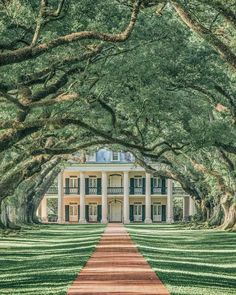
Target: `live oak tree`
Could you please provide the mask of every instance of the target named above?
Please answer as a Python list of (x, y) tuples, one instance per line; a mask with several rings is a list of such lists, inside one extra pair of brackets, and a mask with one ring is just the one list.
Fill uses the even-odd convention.
[[(235, 225), (235, 190), (234, 186), (235, 178), (234, 166), (235, 162), (234, 148), (235, 136), (235, 114), (233, 73), (222, 63), (213, 50), (200, 40), (181, 27), (180, 23), (173, 19), (173, 25), (179, 29), (167, 31), (172, 20), (168, 19), (167, 25), (163, 26), (163, 15), (158, 26), (168, 37), (162, 36), (154, 46), (149, 45), (143, 50), (137, 47), (127, 49), (126, 54), (121, 57), (119, 63), (119, 56), (112, 56), (110, 61), (111, 69), (103, 69), (111, 74), (105, 77), (101, 75), (101, 82), (97, 83), (94, 93), (93, 107), (94, 111), (93, 116), (99, 112), (99, 108), (103, 107), (110, 116), (113, 127), (112, 133), (117, 135), (122, 133), (129, 138), (125, 146), (136, 154), (138, 150), (142, 157), (165, 162), (176, 162), (175, 169), (183, 165), (189, 181), (197, 187), (195, 195), (203, 199), (205, 204), (209, 204), (209, 195), (214, 207), (219, 201), (225, 212), (224, 229)], [(188, 174), (188, 170), (195, 170), (195, 174), (201, 174), (200, 181)], [(154, 146), (158, 147), (154, 150), (144, 150), (149, 146)], [(190, 184), (186, 185), (179, 179), (184, 187), (190, 188)], [(136, 145), (136, 149), (130, 146), (132, 142)], [(105, 119), (100, 126), (106, 126)], [(190, 159), (187, 165), (186, 156)], [(164, 158), (167, 153), (169, 159)], [(145, 166), (145, 159), (141, 162)], [(102, 117), (101, 112), (97, 117)], [(203, 184), (208, 181), (208, 185)]]
[[(219, 1), (208, 2), (198, 0), (187, 4), (183, 1), (113, 1), (116, 8), (106, 1), (99, 1), (94, 5), (87, 1), (78, 2), (57, 1), (53, 2), (43, 1), (31, 4), (22, 1), (21, 10), (17, 13), (17, 1), (3, 1), (3, 21), (4, 35), (0, 56), (0, 62), (4, 71), (3, 82), (0, 86), (2, 110), (0, 135), (2, 155), (1, 175), (7, 174), (0, 181), (5, 189), (1, 199), (14, 194), (15, 189), (25, 182), (26, 189), (22, 189), (22, 197), (28, 196), (27, 204), (33, 200), (37, 203), (43, 195), (43, 189), (49, 184), (43, 183), (44, 167), (58, 156), (68, 154), (100, 144), (128, 150), (134, 153), (138, 162), (151, 172), (172, 178), (180, 182), (182, 186), (196, 201), (203, 212), (210, 212), (214, 208), (223, 208), (224, 212), (223, 228), (234, 228), (236, 219), (235, 212), (235, 95), (234, 24), (234, 5), (227, 5)], [(147, 159), (162, 162), (161, 168), (157, 172)], [(210, 222), (220, 223), (219, 210), (216, 210)], [(35, 186), (26, 185), (30, 176), (36, 178)], [(129, 10), (133, 11), (127, 27)], [(26, 175), (19, 173), (19, 169), (27, 171)], [(11, 183), (12, 177), (16, 177), (16, 183)], [(142, 10), (137, 21), (140, 5)], [(35, 219), (30, 212), (30, 221)], [(22, 152), (23, 146), (27, 152)]]

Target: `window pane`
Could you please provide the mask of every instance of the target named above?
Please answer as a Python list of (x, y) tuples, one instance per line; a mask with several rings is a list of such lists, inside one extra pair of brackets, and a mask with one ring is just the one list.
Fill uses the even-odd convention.
[(154, 215), (157, 215), (156, 205), (153, 206)]
[(112, 155), (112, 160), (115, 161), (119, 160), (119, 153), (117, 152), (113, 152)]
[(139, 205), (139, 210), (138, 215), (141, 215), (142, 207), (143, 206)]
[(97, 185), (97, 179), (94, 177), (90, 177), (89, 180), (89, 187), (96, 187)]
[(73, 207), (71, 206), (69, 206), (69, 211), (70, 215), (73, 215)]
[(69, 178), (69, 187), (73, 188), (77, 187), (77, 178)]
[(78, 215), (78, 206), (76, 204), (74, 207), (74, 215)]
[(134, 179), (134, 186), (137, 187), (142, 187), (142, 178), (141, 177), (137, 178), (139, 177), (135, 178)]
[(156, 176), (153, 180), (153, 183), (154, 187), (158, 187), (158, 178)]

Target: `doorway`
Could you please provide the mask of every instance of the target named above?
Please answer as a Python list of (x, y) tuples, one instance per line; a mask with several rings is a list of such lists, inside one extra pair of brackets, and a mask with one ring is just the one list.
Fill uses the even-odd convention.
[(74, 205), (69, 205), (69, 221), (72, 222), (77, 222), (78, 220), (78, 205), (76, 204), (72, 204)]
[(89, 204), (89, 222), (96, 222), (97, 220), (97, 204), (95, 203), (93, 204)]
[(116, 201), (112, 201), (109, 205), (109, 216), (110, 222), (122, 222), (122, 205), (121, 201), (114, 200)]
[(138, 204), (134, 204), (134, 222), (141, 222), (142, 220), (142, 204), (140, 203)]
[(162, 207), (161, 204), (153, 204), (153, 221), (156, 222), (161, 221), (161, 211)]

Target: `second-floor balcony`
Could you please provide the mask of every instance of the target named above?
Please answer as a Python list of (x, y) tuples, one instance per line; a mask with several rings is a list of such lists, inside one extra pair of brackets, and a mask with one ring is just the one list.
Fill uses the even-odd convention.
[(143, 187), (135, 187), (133, 189), (133, 194), (132, 191), (131, 187), (130, 189), (130, 194), (139, 195), (145, 194), (144, 189), (143, 191)]
[(165, 194), (166, 190), (166, 188), (164, 187), (152, 187), (151, 193), (154, 194)]
[(108, 187), (107, 190), (108, 195), (119, 195), (123, 194), (124, 190), (123, 187)]
[(79, 194), (79, 187), (64, 187), (64, 193), (67, 194)]
[[(107, 194), (110, 195), (121, 195), (125, 192), (123, 187), (108, 187), (107, 190)], [(151, 190), (151, 194), (154, 195), (162, 195), (167, 194), (167, 188), (165, 187), (152, 187)], [(131, 188), (130, 186), (129, 192), (130, 190), (130, 195), (145, 195), (145, 191), (144, 187), (135, 187)], [(85, 193), (87, 195), (101, 195), (101, 188), (95, 187), (87, 187)], [(73, 194), (79, 195), (80, 193), (80, 188), (78, 187), (64, 187), (64, 192), (66, 195)], [(180, 187), (174, 187), (173, 190), (173, 194), (178, 195), (184, 195), (186, 194), (182, 188)], [(47, 194), (56, 194), (58, 193), (58, 189), (56, 186), (52, 186), (48, 189)]]
[(102, 194), (98, 192), (98, 188), (96, 187), (87, 187), (86, 191), (86, 195), (99, 195)]

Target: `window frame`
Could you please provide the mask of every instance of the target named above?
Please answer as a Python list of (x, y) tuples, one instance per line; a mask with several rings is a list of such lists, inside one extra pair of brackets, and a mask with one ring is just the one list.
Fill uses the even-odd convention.
[[(112, 162), (119, 162), (120, 160), (120, 152), (112, 152), (111, 159)], [(117, 159), (114, 159), (114, 155), (117, 154)]]
[[(143, 179), (142, 181), (143, 177), (141, 176), (134, 176), (134, 188), (142, 188), (143, 186)], [(137, 185), (137, 180), (139, 183), (139, 185)]]
[(76, 176), (69, 176), (69, 188), (77, 188), (78, 186), (78, 177)]
[[(89, 179), (88, 184), (89, 188), (97, 188), (97, 176), (89, 176), (88, 179)], [(91, 185), (90, 181), (94, 181), (94, 184), (96, 185)]]

